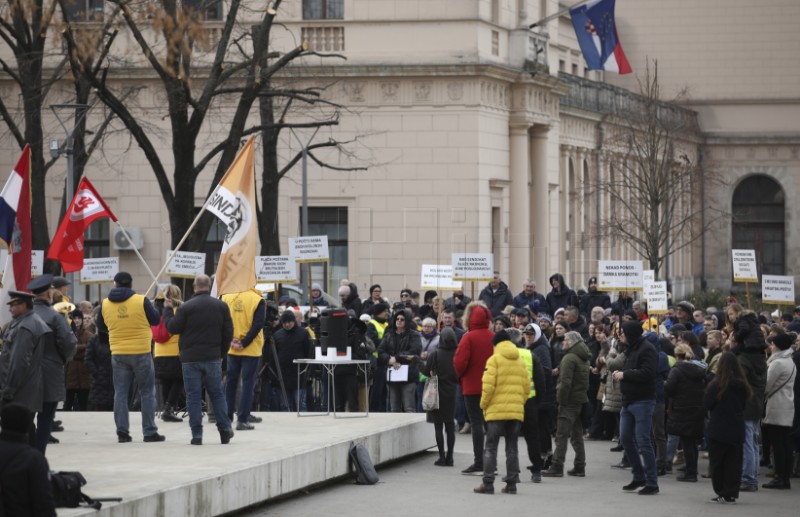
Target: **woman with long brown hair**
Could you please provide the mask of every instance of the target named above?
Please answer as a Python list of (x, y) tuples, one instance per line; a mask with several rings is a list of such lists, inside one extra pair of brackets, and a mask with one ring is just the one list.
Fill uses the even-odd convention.
[(742, 472), (743, 446), (745, 438), (745, 425), (744, 412), (745, 402), (754, 395), (740, 364), (733, 352), (724, 352), (720, 357), (715, 378), (707, 387), (704, 400), (704, 406), (710, 412), (710, 416), (707, 433), (711, 476), (714, 490), (717, 496), (710, 501), (718, 503), (734, 503), (738, 497)]

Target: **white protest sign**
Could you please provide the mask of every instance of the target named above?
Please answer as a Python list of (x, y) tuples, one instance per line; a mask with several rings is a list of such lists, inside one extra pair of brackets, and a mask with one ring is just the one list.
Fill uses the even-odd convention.
[[(169, 276), (181, 278), (188, 278), (193, 279), (198, 275), (204, 273), (205, 269), (206, 254), (195, 252), (177, 252), (167, 267), (165, 273)], [(172, 250), (167, 250), (166, 259), (172, 254)]]
[(44, 250), (32, 250), (31, 261), (31, 277), (37, 277), (43, 275)]
[(647, 301), (648, 314), (664, 314), (668, 312), (667, 281), (661, 281), (659, 282), (654, 282), (646, 285), (645, 288), (648, 294)]
[(297, 283), (297, 269), (294, 257), (290, 256), (255, 256), (256, 277), (258, 282)]
[(327, 262), (329, 259), (328, 240), (327, 236), (289, 237), (289, 254), (294, 257), (296, 261), (301, 263), (314, 262)]
[(732, 250), (733, 272), (734, 282), (749, 282), (758, 283), (757, 265), (756, 261), (755, 250), (736, 250)]
[(795, 301), (795, 293), (794, 276), (765, 275), (762, 275), (762, 302), (779, 304), (794, 305)]
[(637, 261), (599, 261), (598, 272), (598, 290), (603, 291), (637, 291), (643, 289), (643, 266), (642, 261)]
[(644, 270), (642, 273), (643, 286), (649, 283), (655, 282), (655, 271), (653, 270)]
[(472, 281), (488, 281), (492, 280), (494, 275), (493, 254), (489, 253), (452, 253), (453, 280)]
[(426, 289), (449, 290), (457, 290), (462, 289), (462, 282), (452, 280), (453, 270), (452, 265), (429, 265), (423, 264), (421, 267), (421, 278), (420, 289)]
[(119, 271), (119, 257), (108, 257), (104, 258), (89, 258), (84, 260), (84, 265), (80, 272), (80, 280), (81, 284), (91, 284), (112, 283), (114, 277)]

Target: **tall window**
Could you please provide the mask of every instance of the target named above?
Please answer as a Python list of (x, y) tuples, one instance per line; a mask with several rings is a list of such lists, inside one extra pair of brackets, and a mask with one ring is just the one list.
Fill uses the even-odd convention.
[[(308, 207), (309, 225), (309, 236), (324, 235), (328, 236), (329, 256), (329, 263), (312, 263), (312, 276), (313, 282), (322, 284), (327, 292), (336, 297), (340, 280), (347, 278), (348, 264), (348, 212), (347, 207)], [(300, 220), (302, 228), (302, 209), (300, 209), (301, 214)]]
[(754, 175), (744, 180), (734, 191), (732, 203), (732, 249), (755, 249), (760, 273), (783, 275), (785, 270), (785, 193), (777, 182), (765, 175)]
[(344, 18), (344, 0), (303, 0), (303, 19), (307, 20), (336, 19), (340, 20)]
[(222, 248), (226, 234), (226, 225), (217, 217), (213, 217), (213, 220), (202, 248), (200, 251), (206, 254), (206, 258), (205, 273), (209, 275), (215, 274), (220, 257)]
[(201, 13), (201, 18), (205, 20), (223, 20), (223, 9), (222, 0), (184, 0), (184, 6), (195, 10)]
[(67, 19), (72, 22), (91, 21), (101, 21), (103, 18), (103, 0), (65, 0), (64, 5), (65, 14)]
[[(110, 256), (110, 220), (107, 218), (102, 218), (93, 222), (87, 229), (84, 235), (84, 258), (105, 258)], [(83, 291), (81, 296), (76, 277), (75, 288), (75, 304), (83, 300), (99, 301), (106, 296), (111, 287), (111, 284), (87, 285), (82, 286)]]

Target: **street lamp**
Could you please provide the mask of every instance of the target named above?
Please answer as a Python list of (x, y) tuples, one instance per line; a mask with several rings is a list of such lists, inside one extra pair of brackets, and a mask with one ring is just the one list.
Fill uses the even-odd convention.
[[(52, 104), (50, 108), (66, 134), (66, 142), (62, 150), (57, 139), (51, 140), (50, 145), (50, 154), (56, 160), (60, 154), (65, 154), (67, 157), (66, 198), (66, 206), (69, 207), (70, 195), (74, 194), (74, 136), (87, 112), (90, 106), (86, 104)], [(59, 113), (64, 110), (71, 111), (74, 116), (74, 122), (71, 130), (69, 129)], [(72, 280), (73, 273), (68, 273), (67, 277), (70, 282), (70, 296), (74, 297), (74, 286)]]

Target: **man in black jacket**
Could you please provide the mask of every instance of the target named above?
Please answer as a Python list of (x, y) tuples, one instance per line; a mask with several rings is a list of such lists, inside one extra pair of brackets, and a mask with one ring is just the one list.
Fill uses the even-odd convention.
[(210, 296), (211, 281), (207, 275), (198, 275), (193, 282), (194, 296), (179, 307), (173, 315), (172, 301), (166, 298), (164, 306), (164, 320), (169, 334), (179, 334), (179, 348), (192, 436), (191, 445), (202, 445), (202, 409), (201, 405), (202, 389), (204, 385), (209, 395), (216, 418), (216, 424), (223, 444), (228, 444), (233, 435), (222, 385), (221, 360), (232, 344), (233, 334), (233, 324), (228, 305), (224, 302)]
[(590, 320), (592, 308), (599, 307), (606, 309), (611, 307), (610, 297), (607, 293), (601, 292), (597, 290), (597, 278), (593, 276), (589, 278), (588, 285), (588, 293), (581, 298), (580, 303), (580, 313), (586, 320)]
[(623, 490), (630, 491), (641, 488), (638, 493), (642, 495), (651, 495), (659, 493), (656, 458), (651, 437), (652, 429), (652, 418), (656, 402), (656, 378), (658, 367), (658, 353), (653, 345), (643, 337), (643, 329), (640, 323), (636, 321), (623, 322), (620, 341), (627, 346), (625, 361), (622, 369), (613, 373), (614, 380), (619, 381), (623, 398), (623, 405), (620, 416), (620, 439), (624, 447), (626, 456), (631, 464), (633, 478), (632, 482), (624, 486)]
[(507, 305), (513, 305), (514, 299), (506, 283), (501, 280), (499, 272), (495, 271), (493, 278), (490, 282), (481, 292), (479, 296), (480, 301), (483, 301), (490, 310), (493, 317), (500, 315)]
[(293, 361), (297, 359), (303, 359), (311, 357), (312, 344), (308, 330), (298, 323), (295, 313), (290, 308), (281, 313), (280, 320), (281, 328), (276, 331), (273, 336), (277, 352), (279, 364), (288, 398), (289, 407), (283, 407), (284, 410), (305, 412), (307, 408), (306, 400), (305, 377), (301, 378), (298, 385), (298, 377), (296, 367)]

